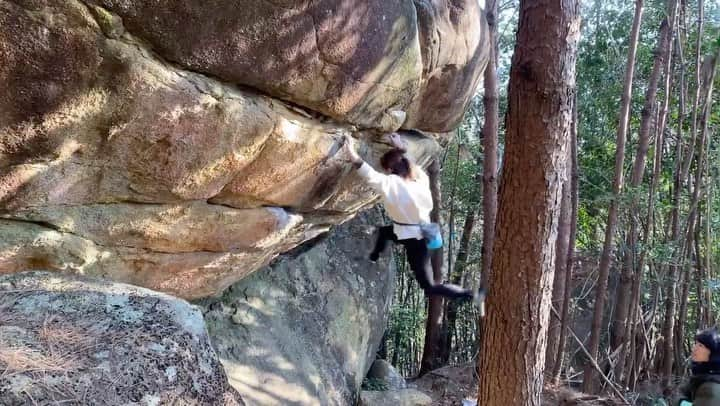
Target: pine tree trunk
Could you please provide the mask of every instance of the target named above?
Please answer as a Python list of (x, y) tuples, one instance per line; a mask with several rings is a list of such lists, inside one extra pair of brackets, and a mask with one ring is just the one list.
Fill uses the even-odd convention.
[[(482, 205), (483, 237), (481, 251), (482, 266), (481, 273), (481, 285), (487, 288), (492, 269), (493, 253), (497, 207), (498, 141), (499, 104), (497, 71), (498, 49), (497, 29), (498, 7), (497, 0), (487, 0), (485, 11), (489, 29), (489, 41), (491, 45), (491, 53), (484, 74), (484, 93), (483, 97), (484, 113), (484, 122), (482, 130), (483, 158), (483, 170), (482, 185), (483, 201)], [(480, 342), (480, 338), (483, 334), (484, 324), (484, 319), (480, 318), (477, 325), (478, 348), (482, 348)]]
[(571, 140), (571, 149), (570, 153), (571, 163), (570, 190), (571, 207), (570, 214), (570, 227), (568, 240), (569, 244), (567, 252), (563, 301), (561, 305), (560, 330), (558, 347), (551, 375), (555, 384), (559, 382), (564, 356), (569, 320), (570, 299), (572, 290), (572, 277), (574, 262), (575, 243), (577, 227), (578, 205), (578, 180), (579, 176), (578, 172), (577, 151), (577, 104), (574, 100), (573, 109), (573, 118)]
[[(445, 346), (444, 339), (442, 332), (443, 310), (443, 297), (434, 295), (428, 297), (428, 305), (424, 347), (423, 349), (419, 374), (422, 375), (443, 365), (442, 358), (442, 353)], [(441, 203), (440, 180), (440, 169), (438, 159), (434, 159), (428, 169), (428, 174), (433, 202), (433, 209), (430, 216), (432, 222), (441, 223), (440, 214)], [(443, 277), (443, 249), (431, 250), (431, 260), (433, 271), (433, 278), (436, 283), (442, 283)]]
[[(568, 255), (571, 220), (570, 214), (571, 210), (571, 185), (570, 174), (572, 166), (568, 164), (567, 169), (567, 174), (563, 182), (562, 189), (562, 198), (559, 218), (558, 223), (558, 232), (556, 244), (556, 251), (555, 272), (553, 284), (551, 305), (558, 310), (562, 308), (565, 295), (566, 285), (565, 286), (568, 261), (567, 262)], [(558, 317), (551, 315), (549, 322), (546, 357), (545, 371), (547, 375), (551, 375), (557, 357), (561, 326), (560, 314), (558, 311)]]
[(580, 25), (578, 0), (521, 0), (517, 38), (510, 75), (505, 156), (501, 183), (496, 235), (493, 250), (493, 270), (489, 283), (488, 312), (483, 331), (481, 350), (479, 354), (479, 378), (478, 405), (540, 405), (543, 385), (543, 372), (557, 233), (557, 218), (560, 202), (562, 176), (565, 172), (571, 128), (576, 56)]
[[(613, 188), (613, 198), (610, 204), (603, 248), (600, 261), (590, 339), (588, 350), (592, 357), (597, 360), (599, 349), (602, 322), (607, 291), (608, 279), (614, 247), (613, 242), (617, 224), (619, 199), (623, 188), (625, 145), (629, 120), (629, 115), (636, 54), (643, 10), (643, 0), (636, 0), (634, 17), (630, 37), (627, 62), (625, 73), (623, 92), (621, 96), (621, 105), (616, 136), (615, 170)], [(598, 381), (597, 373), (588, 361), (584, 371), (583, 388), (584, 392), (593, 393), (596, 389), (595, 385)]]
[(484, 93), (483, 97), (484, 111), (484, 122), (482, 131), (483, 155), (483, 182), (482, 186), (483, 196), (483, 242), (481, 251), (482, 261), (482, 278), (485, 283), (491, 272), (492, 256), (497, 207), (498, 142), (498, 102), (497, 57), (498, 48), (497, 37), (497, 0), (488, 0), (486, 6), (486, 12), (489, 28), (489, 36), (491, 47), (491, 54), (484, 73)]

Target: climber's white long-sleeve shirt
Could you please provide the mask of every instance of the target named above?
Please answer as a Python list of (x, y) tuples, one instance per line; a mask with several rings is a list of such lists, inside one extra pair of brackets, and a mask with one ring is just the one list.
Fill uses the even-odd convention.
[[(363, 163), (358, 170), (359, 175), (365, 179), (369, 185), (381, 195), (385, 207), (391, 219), (400, 223), (417, 224), (430, 221), (429, 215), (433, 207), (432, 198), (427, 175), (417, 166), (413, 168), (414, 180), (408, 180), (396, 175), (386, 175), (374, 170), (368, 163)], [(398, 239), (423, 239), (419, 226), (405, 226), (394, 224), (394, 232)]]

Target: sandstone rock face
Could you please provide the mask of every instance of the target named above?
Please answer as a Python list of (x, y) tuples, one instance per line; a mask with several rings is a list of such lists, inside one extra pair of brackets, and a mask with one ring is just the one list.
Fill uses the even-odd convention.
[(223, 369), (210, 344), (200, 311), (183, 300), (148, 290), (127, 285), (46, 272), (31, 272), (0, 276), (0, 371), (0, 404), (7, 405), (47, 404), (143, 405), (160, 404), (185, 404), (240, 405), (245, 404), (236, 391), (229, 386)]
[[(273, 96), (288, 100), (341, 121), (371, 128), (395, 129), (403, 125), (406, 117), (413, 128), (430, 131), (447, 131), (458, 124), (488, 57), (486, 26), (476, 0), (402, 0), (398, 1), (370, 0), (359, 2), (353, 0), (247, 1), (240, 7), (234, 7), (225, 2), (185, 1), (180, 4), (171, 1), (115, 0), (93, 0), (98, 4), (118, 14), (129, 31), (148, 41), (162, 56), (187, 68), (258, 89)], [(401, 113), (412, 107), (407, 117)]]
[(374, 358), (386, 324), (387, 309), (393, 291), (395, 269), (389, 254), (374, 265), (365, 258), (374, 243), (374, 226), (382, 221), (374, 208), (334, 229), (330, 237), (289, 255), (233, 285), (218, 299), (208, 299), (201, 301), (212, 342), (227, 372), (230, 382), (248, 404), (269, 406), (276, 405), (354, 405), (356, 394)]
[(422, 86), (408, 110), (408, 120), (403, 124), (407, 128), (416, 128), (434, 131), (449, 131), (459, 124), (482, 76), (477, 72), (483, 72), (489, 56), (488, 28), (482, 15), (477, 1), (449, 0), (414, 0), (417, 11), (420, 43), (422, 52), (423, 68)]
[[(474, 1), (357, 2), (343, 1), (251, 1), (241, 7), (226, 1), (145, 2), (141, 1), (16, 0), (0, 3), (0, 187), (0, 273), (45, 269), (101, 276), (191, 298), (213, 295), (269, 262), (272, 258), (352, 217), (359, 210), (377, 197), (359, 182), (340, 150), (340, 138), (348, 133), (360, 140), (362, 154), (373, 163), (387, 147), (371, 129), (417, 128), (440, 132), (456, 126), (487, 58), (483, 21)], [(433, 137), (413, 137), (410, 154), (422, 164), (438, 149)]]

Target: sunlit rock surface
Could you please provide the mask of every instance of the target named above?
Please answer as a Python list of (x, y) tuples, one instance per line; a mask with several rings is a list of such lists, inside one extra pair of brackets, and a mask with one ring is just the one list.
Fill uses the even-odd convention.
[(402, 128), (426, 130), (426, 137), (410, 137), (412, 157), (425, 164), (437, 150), (434, 132), (445, 132), (457, 126), (482, 73), (487, 57), (486, 25), (475, 1), (249, 1), (241, 7), (229, 1), (144, 1), (0, 0), (0, 245), (0, 274), (39, 269), (97, 276), (139, 285), (187, 298), (199, 298), (217, 293), (270, 262), (274, 257), (350, 218), (377, 197), (356, 178), (339, 147), (344, 134), (358, 138), (362, 154), (373, 164), (388, 146), (380, 142), (382, 132)]

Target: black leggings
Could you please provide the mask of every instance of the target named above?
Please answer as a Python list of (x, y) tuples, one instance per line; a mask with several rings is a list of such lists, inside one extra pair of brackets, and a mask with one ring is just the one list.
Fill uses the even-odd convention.
[(393, 225), (380, 227), (376, 245), (372, 253), (376, 256), (383, 252), (389, 240), (401, 244), (405, 247), (406, 257), (418, 283), (427, 295), (435, 295), (457, 299), (472, 299), (474, 295), (472, 291), (453, 284), (435, 284), (433, 276), (433, 272), (430, 260), (430, 255), (424, 239), (408, 239), (398, 240), (393, 230)]

